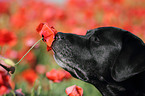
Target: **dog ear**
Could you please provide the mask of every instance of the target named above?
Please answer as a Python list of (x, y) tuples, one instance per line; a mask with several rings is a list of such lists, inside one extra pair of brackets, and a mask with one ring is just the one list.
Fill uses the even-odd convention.
[(137, 74), (143, 72), (145, 69), (145, 48), (144, 43), (141, 39), (134, 35), (129, 32), (125, 32), (123, 33), (122, 44), (122, 48), (119, 55), (118, 56), (114, 63), (114, 64), (111, 69), (111, 73), (112, 77), (115, 81), (120, 82), (130, 78), (131, 77), (132, 77)]

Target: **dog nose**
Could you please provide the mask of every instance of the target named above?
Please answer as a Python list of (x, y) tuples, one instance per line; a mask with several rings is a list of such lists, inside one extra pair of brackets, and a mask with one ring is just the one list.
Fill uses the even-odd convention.
[(63, 33), (59, 32), (55, 35), (55, 40), (61, 39), (65, 39), (63, 38), (65, 37)]

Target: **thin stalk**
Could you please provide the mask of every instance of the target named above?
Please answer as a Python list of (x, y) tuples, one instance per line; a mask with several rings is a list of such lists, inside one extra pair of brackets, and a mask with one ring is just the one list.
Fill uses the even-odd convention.
[(14, 65), (18, 65), (24, 58), (36, 45), (44, 38), (42, 38), (36, 42), (27, 52), (28, 53), (24, 53), (26, 54)]
[(11, 93), (14, 95), (12, 96), (16, 96), (14, 90), (11, 90)]

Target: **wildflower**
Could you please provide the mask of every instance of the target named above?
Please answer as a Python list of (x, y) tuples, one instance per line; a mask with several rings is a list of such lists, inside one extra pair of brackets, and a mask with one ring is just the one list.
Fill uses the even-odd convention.
[(54, 41), (55, 36), (57, 32), (52, 25), (50, 28), (46, 23), (40, 23), (36, 30), (37, 30), (38, 33), (43, 37), (43, 41), (47, 44), (47, 49), (48, 51), (51, 50), (51, 46), (53, 41)]
[(10, 46), (14, 46), (16, 44), (17, 40), (16, 35), (12, 32), (11, 32), (6, 29), (0, 29), (0, 46), (6, 45), (6, 44)]
[(58, 83), (62, 81), (64, 79), (65, 75), (65, 74), (62, 70), (58, 70), (52, 69), (51, 71), (46, 73), (46, 77), (54, 82)]
[(65, 74), (65, 79), (68, 79), (72, 77), (70, 73), (64, 70)]
[(63, 70), (59, 70), (53, 69), (51, 71), (46, 73), (46, 77), (56, 83), (58, 83), (62, 81), (64, 79), (69, 79), (71, 76), (69, 73)]
[(68, 96), (83, 96), (83, 89), (81, 87), (74, 85), (72, 86), (71, 86), (67, 88), (66, 89), (65, 91)]
[(27, 81), (29, 82), (27, 83), (33, 84), (38, 77), (38, 76), (34, 70), (32, 69), (26, 69), (28, 70), (24, 70), (22, 73), (23, 78)]
[(4, 71), (0, 70), (0, 96), (4, 94), (5, 94), (9, 93), (11, 89), (10, 82), (10, 76), (6, 73), (8, 72)]
[(15, 64), (11, 59), (9, 59), (4, 57), (0, 55), (0, 62), (1, 60), (0, 67), (0, 71), (7, 71), (9, 73), (13, 74), (15, 71), (15, 66), (14, 68)]
[(25, 14), (26, 16), (26, 10), (23, 8), (19, 8), (19, 10), (14, 14), (10, 17), (10, 25), (11, 23), (12, 27), (17, 28), (21, 28), (25, 26), (27, 20)]
[(0, 1), (0, 6), (1, 6), (0, 10), (0, 14), (3, 13), (7, 13), (9, 8), (9, 2), (1, 0)]

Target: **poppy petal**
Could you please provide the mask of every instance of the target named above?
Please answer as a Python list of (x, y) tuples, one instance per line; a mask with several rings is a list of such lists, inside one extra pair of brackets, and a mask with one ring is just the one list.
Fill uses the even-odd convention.
[(47, 23), (40, 23), (37, 28), (38, 29), (36, 29), (39, 34), (43, 37), (43, 41), (47, 44), (47, 47), (48, 51), (51, 50), (51, 46), (53, 41), (54, 41), (55, 36), (57, 32), (53, 26), (51, 26), (49, 27)]

